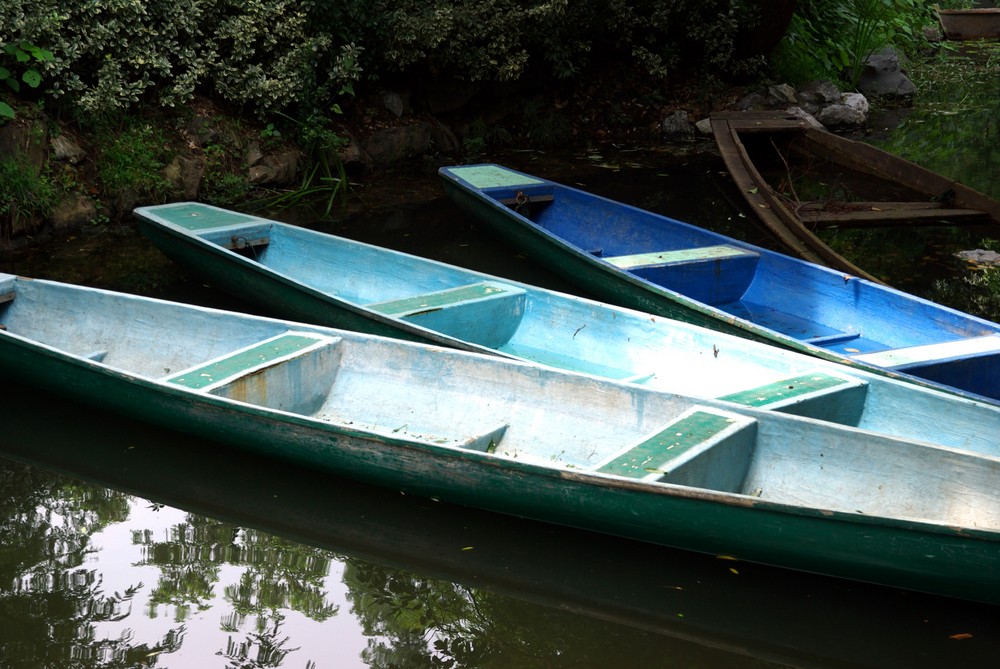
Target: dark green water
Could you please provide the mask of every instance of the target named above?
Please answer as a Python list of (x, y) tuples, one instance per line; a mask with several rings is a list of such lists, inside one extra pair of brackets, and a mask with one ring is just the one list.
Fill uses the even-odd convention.
[[(416, 499), (244, 455), (217, 445), (153, 429), (7, 384), (0, 416), (0, 667), (625, 667), (994, 667), (1000, 648), (1000, 609), (674, 551)], [(485, 237), (442, 197), (433, 175), (403, 175), (365, 185), (352, 209), (332, 220), (318, 221), (306, 211), (280, 214), (301, 224), (558, 289), (570, 287)], [(713, 154), (696, 151), (679, 160), (666, 151), (606, 152), (560, 158), (518, 152), (496, 160), (759, 243), (767, 241), (741, 212)], [(127, 228), (54, 239), (0, 255), (0, 270), (231, 308), (248, 308), (187, 277)]]

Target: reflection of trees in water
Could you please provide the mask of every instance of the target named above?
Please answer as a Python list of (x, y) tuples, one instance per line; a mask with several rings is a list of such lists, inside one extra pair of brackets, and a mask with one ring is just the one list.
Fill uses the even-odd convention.
[(292, 542), (276, 536), (189, 513), (185, 522), (172, 527), (166, 540), (156, 542), (148, 531), (134, 533), (134, 540), (143, 546), (143, 559), (140, 564), (160, 568), (161, 577), (151, 593), (151, 616), (158, 605), (171, 605), (178, 622), (186, 619), (192, 607), (204, 610), (215, 596), (213, 591), (223, 565), (243, 567), (239, 581), (223, 587), (224, 598), (234, 608), (220, 619), (221, 629), (237, 634), (249, 619), (253, 617), (253, 626), (242, 641), (229, 636), (226, 647), (217, 653), (229, 660), (229, 668), (276, 667), (281, 665), (286, 655), (297, 649), (286, 647), (291, 639), (280, 632), (285, 610), (295, 610), (319, 623), (337, 614), (339, 607), (327, 601), (324, 581), (330, 570), (331, 555), (324, 550)]
[[(150, 593), (149, 610), (133, 612), (132, 601), (146, 586), (138, 582), (122, 592), (107, 593), (102, 589), (103, 574), (84, 567), (87, 558), (99, 550), (91, 545), (91, 536), (112, 524), (128, 521), (131, 496), (113, 490), (79, 483), (37, 469), (0, 459), (0, 552), (0, 664), (6, 669), (66, 666), (128, 667), (170, 664), (160, 656), (180, 650), (185, 636), (184, 623), (194, 611), (210, 607), (223, 565), (243, 567), (238, 582), (223, 586), (224, 597), (233, 610), (221, 615), (220, 628), (236, 635), (252, 617), (252, 629), (242, 638), (232, 635), (216, 654), (227, 659), (229, 668), (278, 667), (293, 649), (288, 647), (290, 639), (281, 630), (285, 610), (291, 609), (320, 622), (337, 614), (338, 606), (327, 601), (324, 581), (332, 560), (328, 552), (192, 514), (172, 528), (164, 540), (156, 540), (151, 529), (133, 532), (133, 542), (143, 548), (142, 558), (135, 566), (156, 566), (161, 575)], [(170, 606), (177, 625), (154, 645), (136, 642), (133, 631), (127, 627), (129, 615), (154, 616), (159, 605)], [(97, 624), (117, 623), (126, 627), (116, 638), (98, 638)]]
[[(481, 589), (415, 575), (347, 557), (344, 576), (353, 610), (370, 641), (361, 658), (374, 669), (394, 667), (485, 668), (518, 666), (523, 669), (569, 666), (664, 666), (664, 656), (681, 649), (677, 666), (695, 666), (698, 655), (676, 647), (678, 643), (640, 630), (585, 616), (572, 616), (563, 611)], [(626, 657), (622, 657), (622, 648), (630, 649)]]
[(113, 667), (154, 666), (160, 654), (175, 651), (183, 640), (183, 628), (171, 630), (158, 645), (135, 644), (128, 628), (117, 638), (98, 638), (96, 628), (99, 623), (122, 621), (130, 615), (132, 598), (143, 588), (141, 582), (120, 593), (105, 593), (102, 588), (103, 575), (84, 568), (85, 559), (96, 550), (90, 545), (90, 537), (105, 527), (128, 519), (129, 496), (102, 488), (78, 484), (37, 469), (0, 459), (0, 547), (0, 606), (4, 616), (0, 630), (0, 658), (5, 668), (52, 666), (90, 666)]

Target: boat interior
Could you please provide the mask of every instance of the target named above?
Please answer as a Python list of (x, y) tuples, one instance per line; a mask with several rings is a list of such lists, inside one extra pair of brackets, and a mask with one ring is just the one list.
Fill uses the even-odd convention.
[(1000, 474), (1000, 460), (766, 412), (740, 412), (705, 405), (684, 397), (501, 361), (495, 358), (442, 351), (391, 340), (309, 328), (294, 329), (286, 323), (52, 283), (0, 277), (1, 318), (6, 332), (125, 374), (127, 378), (144, 378), (188, 392), (209, 394), (331, 425), (346, 433), (373, 439), (411, 442), (425, 448), (447, 447), (470, 457), (498, 457), (512, 462), (656, 484), (675, 484), (836, 511), (899, 516), (979, 527), (1000, 528), (1000, 508), (995, 503), (995, 480)]
[[(997, 397), (1000, 391), (982, 369), (1000, 370), (1000, 326), (928, 303), (897, 298), (893, 292), (833, 271), (814, 272), (804, 263), (776, 253), (759, 250), (693, 226), (551, 183), (521, 187), (484, 189), (484, 194), (516, 211), (536, 225), (572, 245), (636, 277), (772, 331), (843, 356), (955, 386), (989, 397)], [(905, 323), (899, 319), (901, 313), (908, 314)]]

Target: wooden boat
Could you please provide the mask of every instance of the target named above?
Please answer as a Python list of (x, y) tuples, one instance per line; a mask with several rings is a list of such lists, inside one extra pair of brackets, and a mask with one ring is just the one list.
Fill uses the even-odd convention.
[(669, 218), (494, 164), (443, 168), (440, 173), (449, 196), (485, 226), (527, 256), (612, 303), (748, 337), (856, 367), (991, 398), (995, 403), (1000, 397), (1000, 325), (922, 299), (867, 280), (757, 247)]
[(1000, 408), (842, 366), (710, 330), (543, 289), (294, 226), (196, 203), (181, 203), (136, 209), (142, 231), (170, 256), (201, 273), (212, 283), (247, 301), (255, 301), (283, 317), (494, 354), (596, 376), (642, 384), (646, 388), (803, 415), (906, 438), (915, 438), (973, 451), (1000, 456), (1000, 444), (992, 434), (1000, 422)]
[[(874, 281), (880, 281), (833, 250), (813, 232), (819, 227), (864, 227), (909, 225), (984, 224), (1000, 225), (1000, 202), (964, 185), (867, 144), (818, 129), (799, 117), (785, 112), (727, 112), (711, 116), (713, 134), (728, 171), (750, 209), (789, 252), (801, 258)], [(795, 184), (805, 177), (828, 184), (821, 194), (798, 196)], [(774, 182), (779, 180), (785, 187), (775, 187)], [(769, 180), (767, 173), (779, 175)]]
[(0, 375), (156, 425), (227, 443), (239, 448), (416, 495), (705, 553), (987, 602), (1000, 602), (1000, 508), (995, 501), (1000, 459), (778, 413), (694, 399), (487, 356), (4, 274), (0, 287), (5, 299), (0, 315)]
[(952, 40), (996, 39), (1000, 38), (1000, 8), (979, 8), (956, 10), (937, 9), (940, 24), (946, 38)]
[[(998, 607), (742, 563), (433, 501), (246, 454), (208, 441), (161, 430), (40, 391), (26, 389), (5, 398), (4, 431), (0, 455), (192, 513), (332, 551), (337, 556), (391, 569), (392, 582), (431, 579), (487, 597), (497, 593), (520, 601), (507, 601), (508, 620), (524, 612), (521, 601), (615, 625), (615, 638), (601, 640), (628, 655), (636, 642), (670, 649), (672, 659), (696, 655), (701, 665), (732, 666), (745, 657), (783, 667), (849, 667), (864, 669), (991, 666), (1000, 650), (1000, 638), (988, 633), (1000, 619)], [(974, 635), (967, 643), (944, 642), (945, 636), (959, 631)], [(46, 408), (59, 403), (60, 421), (49, 420)], [(688, 643), (697, 644), (697, 654), (682, 652)], [(940, 634), (928, 629), (928, 617), (935, 622)], [(590, 628), (582, 620), (573, 627)], [(101, 430), (81, 428), (100, 424)]]

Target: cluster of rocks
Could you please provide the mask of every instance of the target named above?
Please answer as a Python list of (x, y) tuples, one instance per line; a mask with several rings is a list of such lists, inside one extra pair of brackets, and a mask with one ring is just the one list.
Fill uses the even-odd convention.
[[(867, 96), (908, 99), (916, 93), (915, 87), (902, 70), (898, 56), (891, 48), (868, 56), (855, 92), (843, 92), (830, 80), (812, 81), (798, 88), (785, 84), (772, 85), (762, 90), (752, 92), (737, 103), (734, 110), (741, 111), (782, 110), (797, 114), (820, 127), (832, 129), (851, 129), (863, 127), (868, 123), (870, 107)], [(694, 124), (685, 111), (675, 111), (662, 121), (661, 130), (664, 138), (682, 138), (694, 136), (697, 132), (712, 134), (707, 118)]]

